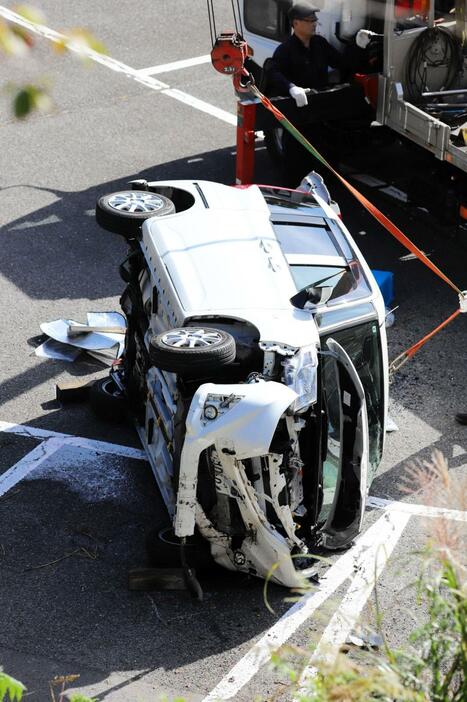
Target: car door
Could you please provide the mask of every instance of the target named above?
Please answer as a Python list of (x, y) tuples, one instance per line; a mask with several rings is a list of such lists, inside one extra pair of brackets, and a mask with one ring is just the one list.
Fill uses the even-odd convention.
[(324, 439), (325, 443), (322, 468), (322, 501), (318, 521), (323, 544), (326, 548), (337, 549), (348, 546), (360, 531), (363, 517), (368, 486), (369, 435), (367, 410), (364, 389), (354, 365), (343, 347), (331, 337), (326, 340), (326, 347), (321, 355), (323, 404), (327, 419), (327, 435)]

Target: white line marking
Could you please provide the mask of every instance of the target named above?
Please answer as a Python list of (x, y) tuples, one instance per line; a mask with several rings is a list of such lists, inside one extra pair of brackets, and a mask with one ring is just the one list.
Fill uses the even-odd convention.
[(43, 442), (37, 446), (2, 475), (0, 477), (0, 497), (13, 487), (27, 475), (61, 448), (63, 447), (63, 440), (60, 438), (52, 438)]
[(0, 15), (9, 21), (25, 28), (29, 31), (57, 43), (67, 42), (69, 50), (84, 56), (112, 70), (123, 74), (139, 83), (179, 101), (230, 124), (236, 126), (237, 122), (236, 116), (176, 89), (171, 89), (169, 85), (147, 75), (143, 72), (134, 69), (121, 62), (74, 42), (69, 43), (66, 36), (45, 26), (31, 22), (17, 14), (0, 5)]
[(65, 41), (69, 50), (80, 55), (85, 56), (98, 63), (117, 72), (123, 73), (128, 77), (153, 89), (160, 90), (169, 86), (162, 82), (145, 75), (121, 62), (110, 57), (95, 51), (77, 42), (69, 41), (65, 35), (55, 31), (43, 25), (32, 22), (4, 7), (0, 5), (0, 15), (9, 21), (19, 25), (32, 32), (50, 40), (55, 43), (61, 43)]
[(371, 547), (380, 533), (384, 529), (388, 518), (385, 513), (363, 534), (356, 541), (355, 545), (335, 562), (322, 578), (319, 589), (312, 591), (306, 595), (283, 615), (254, 645), (232, 669), (227, 673), (213, 690), (204, 698), (202, 702), (213, 702), (231, 699), (245, 686), (264, 664), (269, 661), (271, 653), (285, 643), (288, 639), (345, 580), (353, 575), (356, 560), (363, 551)]
[(161, 91), (163, 95), (167, 95), (194, 108), (218, 118), (219, 119), (235, 126), (237, 125), (237, 119), (236, 115), (230, 113), (220, 108), (214, 106), (177, 89), (168, 88)]
[(350, 632), (356, 624), (363, 608), (371, 594), (393, 550), (400, 538), (412, 515), (397, 513), (387, 513), (387, 520), (380, 527), (377, 539), (362, 555), (356, 564), (357, 573), (354, 578), (337, 611), (333, 616), (325, 630), (313, 654), (310, 665), (305, 668), (302, 674), (297, 695), (304, 694), (307, 688), (306, 684), (316, 673), (316, 669), (312, 664), (321, 661), (332, 663), (335, 659), (340, 647), (346, 640)]
[(70, 445), (99, 452), (112, 454), (135, 459), (143, 460), (147, 460), (146, 454), (143, 450), (117, 444), (84, 438), (25, 425), (21, 425), (0, 421), (0, 432), (11, 433), (20, 436), (38, 439), (60, 439), (62, 446)]
[(453, 510), (445, 508), (416, 504), (393, 501), (376, 497), (369, 497), (367, 500), (367, 506), (370, 507), (382, 509), (389, 512), (394, 512), (405, 513), (410, 515), (427, 517), (452, 519), (458, 521), (467, 522), (467, 511)]
[(209, 54), (189, 59), (181, 60), (165, 64), (155, 66), (143, 69), (140, 69), (139, 73), (146, 75), (152, 75), (174, 71), (210, 62), (211, 58)]

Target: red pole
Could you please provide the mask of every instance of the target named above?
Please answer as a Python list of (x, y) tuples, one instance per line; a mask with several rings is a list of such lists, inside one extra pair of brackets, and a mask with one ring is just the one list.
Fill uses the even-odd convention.
[(239, 100), (237, 103), (237, 145), (236, 168), (236, 185), (253, 183), (254, 176), (255, 148), (255, 136), (256, 102), (243, 103)]

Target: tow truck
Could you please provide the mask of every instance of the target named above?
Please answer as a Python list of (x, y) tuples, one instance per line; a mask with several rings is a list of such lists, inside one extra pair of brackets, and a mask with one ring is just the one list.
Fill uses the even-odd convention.
[[(318, 31), (333, 45), (343, 52), (352, 48), (359, 65), (346, 95), (341, 86), (336, 86), (325, 96), (313, 95), (309, 109), (295, 110), (291, 104), (291, 121), (296, 115), (299, 128), (312, 112), (315, 119), (333, 119), (336, 115), (336, 104), (341, 118), (347, 119), (341, 111), (342, 107), (351, 112), (354, 108), (350, 103), (357, 85), (363, 90), (366, 102), (372, 109), (373, 126), (384, 126), (387, 132), (409, 143), (412, 149), (428, 152), (433, 156), (429, 172), (417, 175), (412, 190), (413, 200), (451, 223), (466, 223), (467, 216), (467, 0), (316, 0), (316, 6), (320, 8)], [(258, 84), (263, 83), (267, 62), (277, 47), (292, 31), (286, 14), (294, 0), (237, 0), (238, 23), (242, 34), (250, 49), (248, 65)], [(249, 120), (250, 129), (264, 129), (268, 151), (277, 160), (281, 155), (281, 129), (270, 116), (264, 121), (259, 110), (256, 118)], [(248, 120), (244, 112), (253, 101), (240, 93), (238, 109), (243, 131)], [(237, 172), (237, 180), (245, 182), (245, 172)], [(283, 98), (281, 110), (289, 103), (294, 103), (290, 98)]]

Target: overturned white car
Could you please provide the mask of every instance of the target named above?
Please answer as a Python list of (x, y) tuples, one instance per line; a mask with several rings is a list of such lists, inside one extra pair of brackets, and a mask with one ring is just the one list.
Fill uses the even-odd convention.
[(294, 587), (310, 563), (306, 556), (317, 544), (333, 550), (348, 546), (361, 529), (366, 495), (382, 456), (388, 385), (384, 303), (376, 282), (316, 175), (300, 190), (253, 186), (238, 188), (205, 181), (132, 182), (133, 189), (99, 198), (95, 214), (100, 225), (126, 237), (130, 252), (120, 271), (127, 285), (120, 303), (129, 323), (123, 364), (100, 389), (110, 397), (122, 392), (137, 421), (138, 429), (178, 538), (190, 537), (195, 531), (209, 543), (212, 557), (221, 566), (265, 577), (271, 572), (275, 582)]

